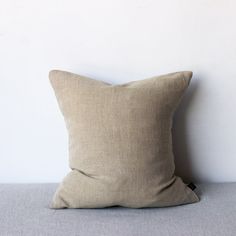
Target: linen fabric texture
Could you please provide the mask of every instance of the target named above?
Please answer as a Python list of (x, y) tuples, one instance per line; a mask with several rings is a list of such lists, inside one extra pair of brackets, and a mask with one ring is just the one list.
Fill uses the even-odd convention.
[(114, 85), (64, 71), (54, 70), (48, 74), (61, 111), (64, 117), (69, 136), (69, 163), (71, 170), (59, 186), (53, 198), (51, 208), (102, 208), (112, 206), (121, 206), (134, 208), (171, 206), (192, 203), (199, 201), (197, 196), (175, 173), (174, 158), (172, 148), (172, 136), (171, 132), (173, 115), (192, 77), (192, 72), (187, 71), (173, 73), (118, 85)]

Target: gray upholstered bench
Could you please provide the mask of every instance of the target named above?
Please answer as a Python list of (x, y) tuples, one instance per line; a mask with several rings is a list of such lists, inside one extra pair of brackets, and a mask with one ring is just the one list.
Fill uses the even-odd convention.
[(54, 235), (58, 236), (62, 235), (99, 236), (127, 236), (154, 236), (158, 235), (165, 236), (173, 235), (178, 236), (210, 236), (208, 235), (217, 236), (236, 236), (236, 183), (229, 183), (225, 184), (199, 184), (197, 191), (201, 198), (200, 203), (175, 207), (146, 209), (130, 209), (117, 207), (104, 209), (73, 209), (53, 210), (49, 208), (49, 204), (56, 188), (56, 184), (0, 184), (0, 236), (22, 235), (25, 236), (30, 235), (34, 236), (41, 235)]

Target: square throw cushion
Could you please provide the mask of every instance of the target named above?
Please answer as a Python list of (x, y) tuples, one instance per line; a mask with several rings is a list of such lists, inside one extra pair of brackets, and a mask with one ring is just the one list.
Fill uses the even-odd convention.
[(64, 117), (69, 136), (69, 160), (71, 171), (64, 179), (55, 193), (52, 203), (52, 208), (100, 208), (112, 206), (120, 206), (136, 208), (149, 207), (161, 207), (191, 203), (199, 201), (197, 196), (175, 173), (174, 157), (172, 150), (172, 138), (171, 131), (173, 114), (182, 97), (184, 92), (188, 86), (193, 72), (179, 72), (118, 85), (110, 84), (67, 72), (56, 70), (52, 70), (49, 75), (51, 83), (56, 95), (60, 109)]

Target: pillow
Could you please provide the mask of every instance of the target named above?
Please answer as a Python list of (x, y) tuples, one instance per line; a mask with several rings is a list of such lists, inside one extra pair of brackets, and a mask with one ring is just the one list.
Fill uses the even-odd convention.
[(197, 195), (174, 174), (175, 168), (172, 147), (172, 138), (171, 131), (173, 114), (184, 92), (188, 86), (193, 72), (179, 72), (118, 85), (110, 84), (67, 72), (56, 70), (50, 72), (49, 77), (60, 107), (64, 117), (69, 136), (69, 162), (71, 171), (64, 179), (55, 193), (52, 203), (52, 208), (100, 208), (112, 206), (119, 206), (135, 208), (152, 207), (160, 207), (192, 203), (199, 201)]

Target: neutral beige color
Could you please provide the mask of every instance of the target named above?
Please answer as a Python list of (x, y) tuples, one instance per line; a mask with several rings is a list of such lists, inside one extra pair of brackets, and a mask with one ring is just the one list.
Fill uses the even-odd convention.
[(173, 114), (192, 76), (192, 72), (179, 72), (128, 83), (120, 85), (113, 85), (64, 71), (52, 70), (49, 76), (66, 123), (69, 135), (69, 158), (71, 171), (65, 178), (55, 193), (52, 204), (52, 208), (99, 208), (117, 205), (136, 208), (147, 207), (160, 207), (197, 202), (198, 198), (195, 193), (186, 186), (181, 179), (174, 174), (175, 169), (172, 148), (172, 140), (171, 131)]

